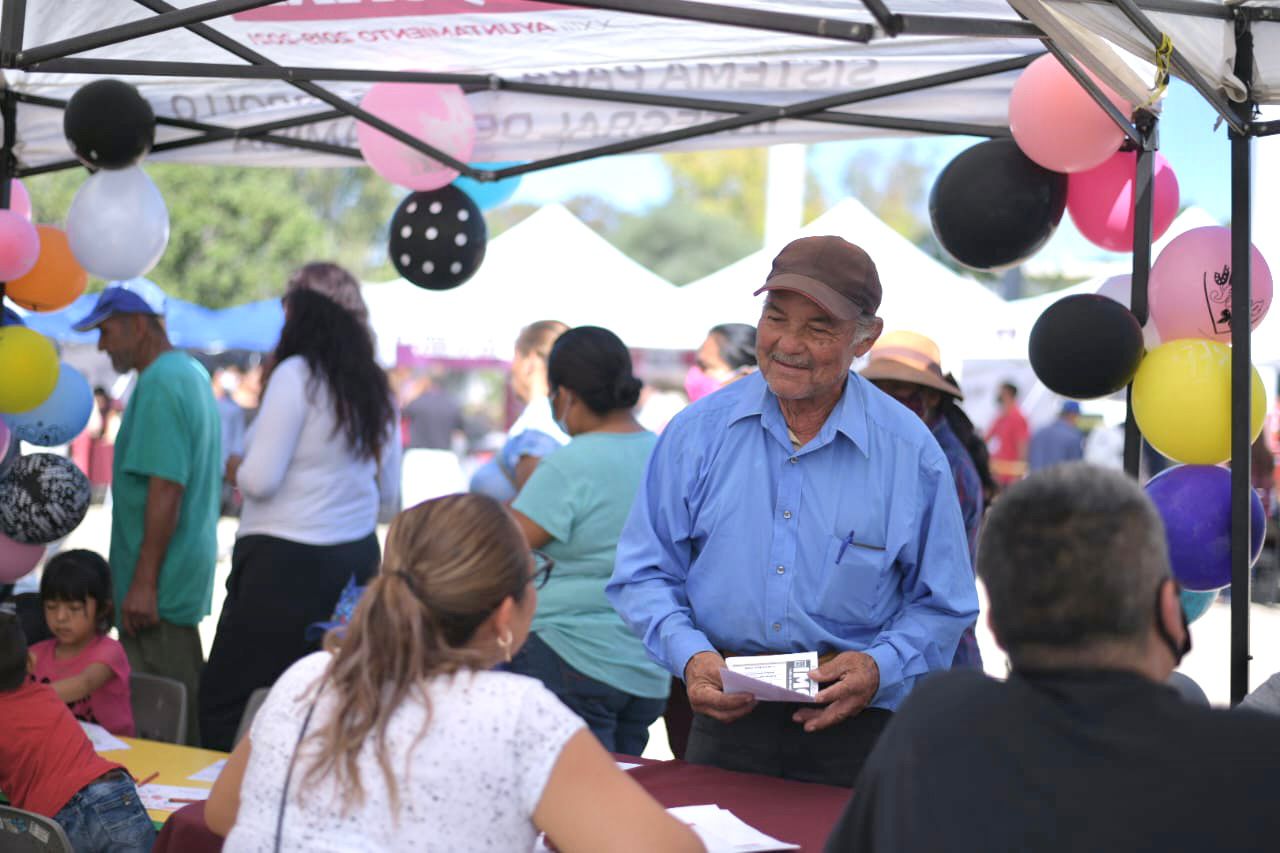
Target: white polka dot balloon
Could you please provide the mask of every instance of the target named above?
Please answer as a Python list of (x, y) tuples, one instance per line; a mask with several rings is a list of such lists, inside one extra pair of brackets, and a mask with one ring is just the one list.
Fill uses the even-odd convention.
[(390, 221), (389, 256), (400, 275), (416, 285), (430, 290), (447, 290), (461, 285), (474, 275), (484, 258), (487, 240), (487, 228), (480, 210), (466, 193), (451, 185), (436, 190), (412, 193), (403, 200)]

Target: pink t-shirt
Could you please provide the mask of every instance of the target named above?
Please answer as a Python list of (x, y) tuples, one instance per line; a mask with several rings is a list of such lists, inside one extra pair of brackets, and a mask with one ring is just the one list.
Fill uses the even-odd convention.
[(51, 683), (78, 675), (94, 662), (104, 663), (112, 672), (114, 676), (88, 696), (67, 705), (76, 719), (99, 724), (115, 735), (130, 737), (136, 734), (130, 699), (129, 680), (131, 672), (125, 652), (120, 643), (106, 636), (99, 636), (73, 658), (57, 659), (55, 655), (56, 640), (51, 639), (39, 642), (30, 648), (36, 662), (32, 680), (42, 683)]

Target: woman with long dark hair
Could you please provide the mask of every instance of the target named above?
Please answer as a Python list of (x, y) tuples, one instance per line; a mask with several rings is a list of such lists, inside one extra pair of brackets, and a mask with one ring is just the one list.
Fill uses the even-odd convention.
[(355, 278), (337, 265), (312, 262), (292, 275), (284, 300), (285, 323), (271, 359), (260, 410), (245, 440), (245, 458), (230, 457), (226, 479), (240, 489), (244, 500), (226, 596), (213, 647), (201, 681), (199, 701), (202, 738), (206, 747), (229, 750), (250, 693), (272, 684), (285, 669), (312, 649), (305, 634), (309, 624), (327, 620), (348, 580), (363, 585), (375, 572), (380, 557), (375, 531), (379, 505), (393, 499), (398, 487), (399, 445), (394, 436), (395, 412), (386, 376), (376, 361), (365, 307)]
[(511, 664), (511, 671), (538, 678), (585, 721), (608, 751), (640, 755), (647, 742), (648, 728), (664, 709), (670, 683), (669, 675), (649, 659), (639, 639), (625, 625), (605, 596), (605, 587), (613, 571), (618, 538), (632, 505), (657, 437), (638, 423), (632, 413), (641, 389), (626, 346), (610, 331), (597, 327), (578, 327), (563, 333), (552, 346), (547, 367), (553, 416), (571, 440), (540, 462), (512, 504), (512, 512), (531, 547), (544, 549), (559, 567), (542, 596), (528, 642)]
[[(861, 375), (918, 415), (931, 430), (951, 467), (968, 539), (971, 569), (976, 558), (978, 535), (984, 513), (995, 490), (986, 447), (958, 403), (964, 396), (950, 374), (943, 375), (938, 345), (929, 338), (913, 332), (900, 331), (883, 335), (871, 349), (867, 365)], [(962, 635), (952, 666), (983, 669), (974, 626), (969, 626)]]

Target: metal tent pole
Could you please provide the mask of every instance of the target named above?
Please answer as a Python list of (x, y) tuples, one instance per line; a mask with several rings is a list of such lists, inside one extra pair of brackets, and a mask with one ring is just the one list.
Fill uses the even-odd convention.
[[(1250, 427), (1252, 378), (1250, 329), (1251, 319), (1251, 170), (1252, 136), (1232, 130), (1229, 134), (1231, 153), (1232, 222), (1231, 377), (1231, 642), (1230, 650), (1231, 700), (1233, 705), (1241, 701), (1248, 691), (1249, 660), (1250, 574), (1251, 431)], [(1251, 90), (1253, 62), (1253, 39), (1246, 20), (1237, 20), (1235, 75)], [(1235, 107), (1239, 121), (1247, 126), (1252, 117), (1252, 92), (1248, 99)]]
[[(1141, 326), (1148, 320), (1148, 281), (1151, 263), (1154, 155), (1157, 144), (1157, 126), (1155, 116), (1146, 110), (1139, 112), (1136, 121), (1142, 140), (1137, 149), (1135, 184), (1134, 231), (1131, 285), (1131, 310)], [(1140, 470), (1142, 439), (1134, 417), (1132, 401), (1132, 385), (1126, 393), (1126, 410), (1124, 456), (1124, 470), (1136, 480)]]

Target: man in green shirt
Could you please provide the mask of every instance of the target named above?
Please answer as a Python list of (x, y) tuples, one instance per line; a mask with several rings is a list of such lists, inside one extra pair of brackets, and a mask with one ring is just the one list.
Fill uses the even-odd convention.
[(104, 290), (91, 313), (74, 327), (80, 331), (99, 329), (98, 349), (109, 355), (116, 372), (138, 371), (136, 386), (128, 402), (116, 440), (112, 484), (112, 533), (109, 560), (121, 636), (132, 670), (180, 680), (187, 688), (187, 743), (199, 745), (196, 692), (204, 660), (197, 625), (209, 612), (217, 547), (216, 533), (222, 475), (220, 422), (208, 374), (197, 361), (171, 346), (163, 321), (167, 297), (154, 283), (142, 278), (116, 283)]

